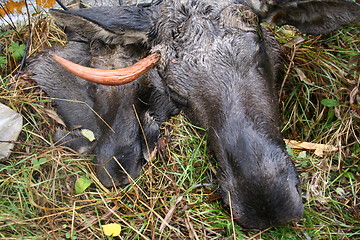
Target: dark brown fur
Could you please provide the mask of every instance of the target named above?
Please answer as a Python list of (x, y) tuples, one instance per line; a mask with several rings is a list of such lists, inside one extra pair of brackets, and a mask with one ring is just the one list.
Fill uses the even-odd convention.
[[(75, 132), (65, 140), (73, 140), (69, 145), (76, 150), (96, 155), (97, 174), (105, 186), (122, 185), (128, 183), (126, 172), (133, 177), (137, 177), (149, 153), (139, 124), (143, 126), (150, 152), (154, 149), (159, 133), (159, 125), (171, 115), (177, 114), (182, 109), (191, 120), (208, 131), (210, 148), (219, 162), (219, 175), (220, 191), (226, 204), (231, 204), (235, 221), (246, 228), (263, 228), (301, 219), (303, 211), (299, 181), (292, 162), (286, 151), (279, 129), (279, 115), (275, 85), (279, 60), (279, 47), (272, 35), (260, 25), (261, 20), (279, 24), (293, 24), (304, 32), (313, 34), (326, 33), (346, 24), (360, 21), (360, 6), (352, 2), (339, 0), (327, 1), (292, 1), (258, 0), (222, 1), (164, 0), (161, 4), (147, 8), (140, 8), (133, 6), (90, 9), (82, 9), (75, 11), (52, 11), (53, 15), (66, 26), (72, 37), (66, 48), (50, 50), (81, 65), (103, 68), (115, 68), (127, 66), (151, 52), (161, 52), (161, 60), (157, 67), (141, 78), (129, 84), (121, 86), (102, 86), (84, 81), (68, 73), (53, 61), (47, 53), (33, 61), (29, 69), (36, 74), (35, 79), (39, 84), (54, 100), (69, 129), (79, 125), (94, 132), (97, 141), (90, 143), (84, 138), (71, 138), (80, 135)], [(104, 119), (115, 132), (105, 125)], [(140, 124), (137, 119), (134, 110), (140, 118)]]

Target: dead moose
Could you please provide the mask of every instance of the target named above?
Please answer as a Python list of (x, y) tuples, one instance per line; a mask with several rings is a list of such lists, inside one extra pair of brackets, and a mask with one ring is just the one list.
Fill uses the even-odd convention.
[(84, 129), (90, 129), (97, 139), (91, 143), (79, 133), (79, 129), (69, 132), (59, 131), (54, 135), (79, 153), (91, 153), (96, 155), (95, 164), (98, 177), (106, 187), (119, 186), (129, 183), (128, 175), (134, 178), (138, 176), (149, 155), (154, 149), (159, 136), (159, 125), (171, 116), (183, 111), (193, 123), (207, 129), (209, 147), (216, 157), (220, 167), (218, 179), (223, 200), (228, 206), (230, 196), (233, 215), (236, 222), (246, 228), (263, 228), (298, 220), (302, 217), (303, 208), (298, 178), (293, 164), (286, 151), (279, 129), (279, 113), (275, 85), (279, 64), (280, 47), (272, 35), (260, 23), (265, 21), (278, 25), (291, 24), (304, 33), (315, 34), (325, 34), (347, 24), (360, 22), (360, 5), (351, 1), (337, 0), (162, 0), (149, 7), (129, 6), (89, 8), (74, 10), (51, 10), (51, 14), (67, 28), (69, 43), (63, 48), (53, 48), (35, 59), (29, 66), (37, 83), (53, 98), (59, 112), (70, 130), (80, 126)]

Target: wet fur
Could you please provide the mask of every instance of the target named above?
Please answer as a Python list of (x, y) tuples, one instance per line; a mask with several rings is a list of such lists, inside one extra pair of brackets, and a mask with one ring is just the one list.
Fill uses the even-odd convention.
[[(299, 181), (293, 164), (285, 149), (279, 128), (280, 123), (275, 84), (280, 58), (280, 48), (272, 35), (260, 25), (260, 21), (266, 20), (279, 25), (290, 23), (309, 33), (326, 33), (342, 25), (360, 21), (360, 6), (346, 1), (334, 0), (337, 5), (323, 1), (261, 1), (257, 0), (241, 1), (219, 1), (169, 0), (149, 8), (128, 7), (88, 9), (73, 12), (53, 11), (54, 15), (72, 32), (69, 44), (64, 48), (52, 50), (34, 60), (28, 69), (36, 74), (35, 80), (54, 100), (70, 131), (76, 126), (91, 130), (95, 133), (96, 141), (91, 143), (82, 137), (73, 139), (68, 145), (77, 150), (95, 154), (98, 177), (105, 186), (122, 185), (129, 181), (125, 171), (133, 177), (138, 176), (149, 152), (144, 140), (146, 137), (151, 153), (159, 136), (159, 125), (182, 109), (192, 122), (208, 130), (210, 148), (219, 162), (219, 175), (220, 191), (226, 204), (231, 205), (236, 222), (247, 228), (263, 228), (300, 219), (303, 213)], [(161, 59), (157, 67), (139, 79), (127, 85), (113, 87), (96, 85), (73, 76), (55, 63), (48, 54), (52, 52), (85, 66), (111, 69), (130, 65), (150, 52), (161, 52)], [(80, 135), (74, 132), (67, 140)], [(145, 128), (143, 136), (139, 123)], [(105, 125), (104, 119), (115, 132)], [(320, 12), (313, 7), (319, 5)], [(324, 26), (320, 21), (328, 21)], [(59, 99), (67, 99), (76, 101), (65, 101)], [(138, 122), (134, 109), (139, 117)]]

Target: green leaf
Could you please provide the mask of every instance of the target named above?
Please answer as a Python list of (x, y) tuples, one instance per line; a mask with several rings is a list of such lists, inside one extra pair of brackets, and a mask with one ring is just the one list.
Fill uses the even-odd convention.
[(0, 56), (0, 67), (5, 69), (6, 67), (7, 62), (7, 58), (4, 56)]
[(334, 107), (338, 105), (338, 104), (337, 100), (333, 99), (322, 99), (321, 102), (321, 104), (327, 107)]
[(92, 180), (85, 176), (83, 176), (79, 178), (76, 181), (75, 186), (75, 190), (76, 194), (79, 194), (84, 192), (93, 182)]
[(298, 158), (306, 158), (307, 154), (306, 151), (302, 151), (298, 154)]
[(74, 240), (77, 239), (76, 235), (74, 232), (71, 236), (71, 232), (67, 232), (65, 235), (66, 239), (70, 239)]
[(0, 56), (0, 64), (6, 64), (7, 62), (7, 60), (5, 56)]
[(343, 188), (338, 187), (338, 188), (335, 189), (335, 192), (340, 196), (345, 196), (346, 194)]
[(356, 179), (353, 173), (349, 172), (345, 172), (344, 174), (343, 172), (343, 176), (349, 179), (350, 180), (354, 180), (355, 182)]
[(328, 112), (327, 118), (327, 122), (332, 122), (332, 120), (333, 120), (335, 115), (335, 111), (334, 108), (330, 108)]
[(38, 159), (36, 158), (32, 160), (33, 168), (37, 170), (39, 169), (41, 164), (45, 163), (47, 160), (46, 158), (42, 158)]
[(13, 57), (13, 58), (18, 59), (24, 56), (24, 52), (26, 48), (26, 45), (24, 44), (20, 44), (19, 46), (19, 44), (14, 42), (13, 44), (12, 42), (9, 48), (9, 52), (11, 52), (11, 53)]
[(295, 154), (293, 150), (294, 149), (292, 149), (287, 145), (286, 144), (286, 149), (288, 154), (293, 157)]

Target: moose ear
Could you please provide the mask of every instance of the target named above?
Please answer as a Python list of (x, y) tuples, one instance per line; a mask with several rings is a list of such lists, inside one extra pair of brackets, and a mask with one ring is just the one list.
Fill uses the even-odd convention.
[(123, 7), (119, 6), (120, 7), (107, 7), (85, 8), (74, 10), (59, 10), (51, 9), (50, 12), (58, 21), (63, 23), (69, 30), (89, 39), (100, 39), (107, 43), (112, 44), (120, 42), (127, 44), (146, 42), (147, 38), (147, 34), (150, 30), (152, 26), (151, 14), (152, 10), (149, 8), (143, 8), (132, 6)]
[(360, 5), (350, 0), (289, 0), (248, 0), (255, 12), (259, 15), (262, 20), (279, 26), (288, 24), (296, 27), (304, 33), (313, 34), (325, 34), (338, 29), (342, 26), (355, 23), (360, 22)]

